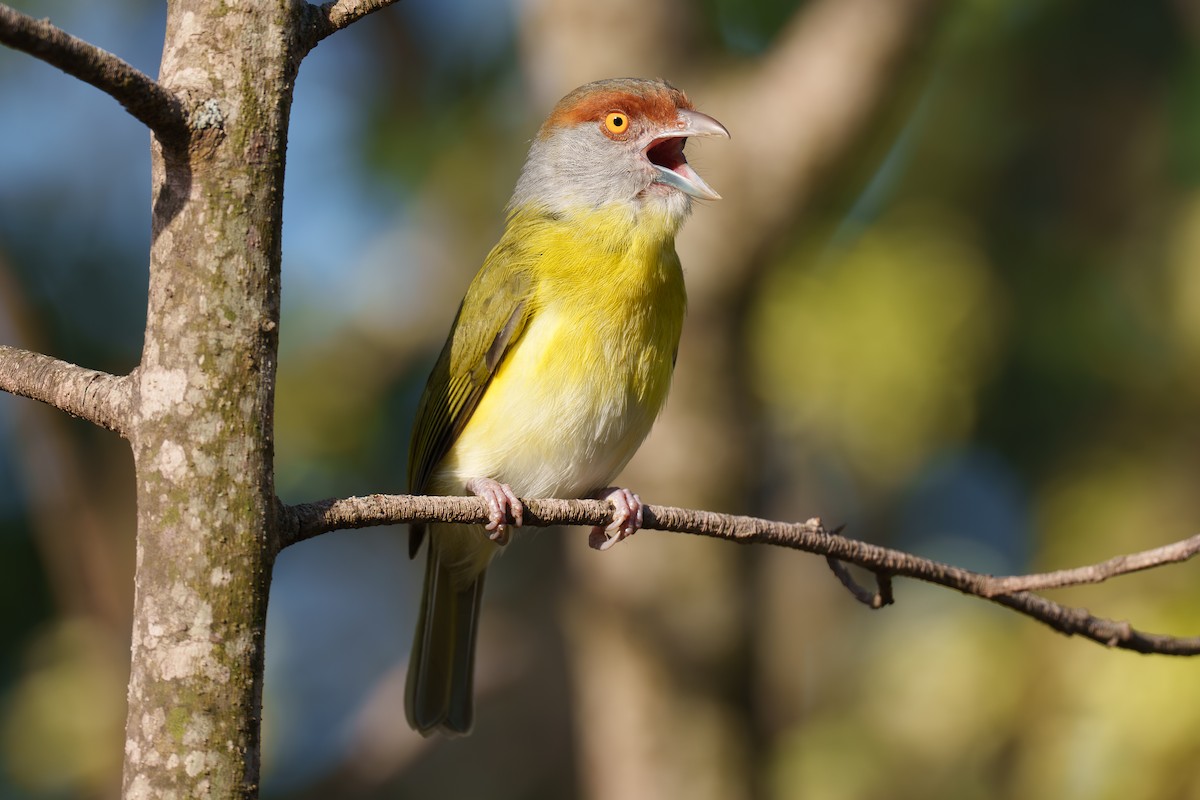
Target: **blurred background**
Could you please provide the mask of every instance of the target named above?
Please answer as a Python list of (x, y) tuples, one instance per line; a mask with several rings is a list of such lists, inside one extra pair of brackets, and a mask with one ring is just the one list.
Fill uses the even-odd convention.
[[(855, 536), (984, 571), (1010, 573), (1074, 566), (1184, 538), (1200, 528), (1200, 9), (1194, 0), (808, 0), (612, 0), (407, 0), (323, 42), (302, 65), (293, 108), (285, 202), (283, 322), (276, 423), (278, 490), (285, 502), (404, 489), (408, 434), (418, 395), (465, 287), (503, 225), (503, 207), (540, 119), (563, 93), (588, 80), (618, 75), (666, 76), (733, 131), (732, 141), (692, 144), (690, 160), (725, 199), (698, 207), (678, 242), (692, 300), (669, 410), (622, 480), (650, 502), (793, 520), (817, 516)], [(478, 660), (478, 723), (468, 740), (421, 740), (403, 724), (403, 678), (423, 567), (408, 560), (402, 527), (329, 534), (284, 551), (277, 564), (268, 621), (263, 797), (283, 799), (416, 797), (563, 798), (1200, 798), (1200, 662), (1107, 651), (971, 598), (905, 581), (886, 611), (859, 606), (813, 556), (647, 532), (600, 556), (574, 530), (524, 534), (491, 571)], [(0, 394), (0, 798), (112, 798), (119, 792), (133, 562), (133, 474), (124, 441), (27, 400)], [(120, 374), (137, 364), (144, 321), (149, 230), (148, 134), (106, 96), (25, 55), (0, 49), (0, 340)], [(1191, 565), (1052, 596), (1160, 633), (1200, 633), (1200, 581)], [(164, 22), (163, 4), (146, 0), (21, 0), (16, 3), (156, 74)]]

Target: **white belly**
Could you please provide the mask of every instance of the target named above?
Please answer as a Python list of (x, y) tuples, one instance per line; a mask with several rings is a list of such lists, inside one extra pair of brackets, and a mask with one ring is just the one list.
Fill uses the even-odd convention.
[(463, 494), (468, 479), (487, 476), (511, 485), (517, 494), (528, 497), (578, 497), (610, 485), (648, 433), (667, 393), (674, 342), (668, 351), (658, 343), (647, 343), (638, 329), (596, 331), (547, 308), (535, 316), (494, 377), (471, 418), (432, 478), (431, 487), (435, 493)]

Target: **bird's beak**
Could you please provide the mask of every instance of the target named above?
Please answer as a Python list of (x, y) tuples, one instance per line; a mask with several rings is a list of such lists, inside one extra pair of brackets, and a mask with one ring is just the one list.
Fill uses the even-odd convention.
[(729, 131), (714, 118), (693, 110), (679, 110), (674, 126), (658, 132), (642, 151), (655, 171), (654, 181), (674, 187), (695, 198), (716, 200), (721, 198), (688, 163), (683, 152), (685, 142), (689, 137), (718, 136), (729, 138)]

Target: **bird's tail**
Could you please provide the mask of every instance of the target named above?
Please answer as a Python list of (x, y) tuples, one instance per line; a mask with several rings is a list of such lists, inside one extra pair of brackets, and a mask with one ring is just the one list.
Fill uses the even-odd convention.
[(408, 724), (425, 737), (439, 728), (452, 735), (464, 735), (470, 732), (473, 721), (473, 682), (475, 642), (485, 573), (481, 571), (466, 587), (456, 587), (453, 574), (435, 546), (428, 549), (424, 589), (407, 675), (405, 706)]

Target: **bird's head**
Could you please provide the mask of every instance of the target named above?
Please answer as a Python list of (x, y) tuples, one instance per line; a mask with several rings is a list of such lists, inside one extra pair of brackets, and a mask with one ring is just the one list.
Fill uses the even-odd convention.
[(535, 138), (509, 208), (513, 210), (536, 206), (558, 214), (597, 208), (611, 204), (628, 204), (636, 209), (653, 208), (681, 222), (691, 208), (691, 198), (716, 199), (721, 198), (687, 162), (683, 151), (688, 137), (730, 135), (724, 126), (713, 118), (696, 111), (684, 93), (661, 80), (611, 79), (586, 84), (564, 97), (551, 112)]

